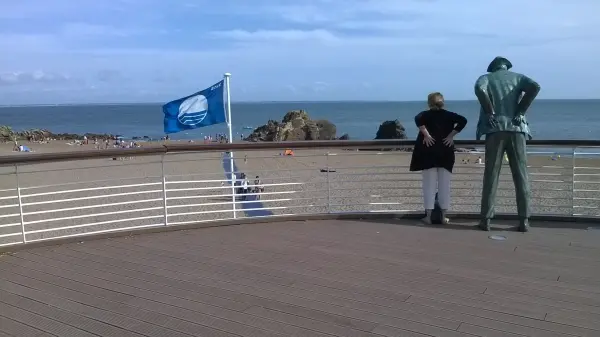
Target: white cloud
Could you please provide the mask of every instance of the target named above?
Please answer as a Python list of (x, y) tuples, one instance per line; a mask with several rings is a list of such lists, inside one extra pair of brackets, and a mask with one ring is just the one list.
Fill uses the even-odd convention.
[[(96, 97), (122, 97), (127, 94), (148, 96), (156, 93), (158, 99), (178, 93), (196, 90), (202, 82), (219, 78), (225, 70), (233, 73), (233, 89), (248, 97), (259, 99), (282, 99), (291, 95), (296, 99), (327, 98), (344, 99), (338, 96), (372, 95), (358, 98), (418, 99), (434, 83), (443, 91), (466, 98), (472, 97), (472, 80), (483, 71), (494, 56), (505, 55), (513, 61), (516, 70), (524, 70), (540, 81), (571, 82), (595, 69), (595, 57), (599, 52), (600, 24), (594, 14), (600, 12), (598, 0), (533, 0), (525, 2), (508, 0), (501, 7), (474, 0), (449, 1), (445, 0), (305, 0), (301, 2), (288, 0), (256, 0), (250, 3), (237, 0), (220, 0), (218, 7), (208, 0), (175, 0), (168, 2), (157, 0), (68, 1), (52, 0), (52, 6), (47, 5), (48, 0), (20, 0), (0, 3), (0, 17), (14, 23), (16, 28), (0, 32), (0, 73), (31, 73), (38, 68), (49, 74), (68, 74), (86, 81), (87, 86), (78, 87), (77, 97), (93, 86)], [(594, 82), (576, 91), (542, 91), (542, 96), (591, 94), (600, 92), (600, 86)], [(31, 22), (52, 22), (54, 30), (29, 24), (19, 31), (20, 18), (27, 18)], [(30, 81), (51, 88), (59, 82)], [(548, 67), (564, 67), (570, 71), (547, 71)]]
[(39, 70), (28, 72), (19, 72), (21, 71), (14, 72), (0, 73), (0, 84), (7, 85), (17, 85), (37, 83), (66, 83), (74, 80), (69, 74), (50, 73)]

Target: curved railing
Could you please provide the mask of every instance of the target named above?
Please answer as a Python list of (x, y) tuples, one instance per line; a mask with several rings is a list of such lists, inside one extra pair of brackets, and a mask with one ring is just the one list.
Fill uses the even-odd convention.
[[(169, 226), (178, 226), (253, 218), (307, 215), (386, 213), (415, 215), (423, 212), (419, 173), (409, 172), (410, 152), (414, 141), (329, 141), (198, 145), (190, 143), (133, 149), (95, 150), (39, 154), (31, 153), (0, 157), (0, 248), (25, 243)], [(529, 145), (529, 170), (532, 188), (532, 212), (539, 216), (560, 217), (561, 221), (584, 219), (589, 220), (600, 219), (600, 141), (531, 141)], [(479, 210), (483, 165), (477, 162), (483, 142), (457, 141), (456, 146), (472, 151), (458, 153), (452, 187), (452, 212), (464, 215), (477, 214)], [(509, 168), (502, 169), (496, 213), (508, 215), (516, 213), (513, 185)], [(243, 200), (230, 185), (232, 167), (238, 178), (241, 171), (247, 174), (252, 189), (255, 176), (259, 175), (264, 192), (247, 194)], [(284, 155), (287, 149), (294, 151), (293, 156)]]

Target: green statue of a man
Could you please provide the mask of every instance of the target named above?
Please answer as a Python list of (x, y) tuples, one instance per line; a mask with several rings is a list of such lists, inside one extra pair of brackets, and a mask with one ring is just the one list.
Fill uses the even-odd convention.
[(525, 116), (526, 112), (540, 91), (540, 85), (525, 75), (510, 71), (512, 65), (510, 61), (503, 57), (497, 57), (488, 65), (487, 73), (478, 78), (475, 85), (475, 93), (481, 106), (480, 114), (476, 136), (478, 140), (485, 135), (485, 165), (481, 206), (481, 220), (479, 227), (486, 231), (490, 231), (490, 221), (494, 215), (494, 209), (499, 177), (505, 152), (508, 159), (516, 191), (516, 197), (519, 220), (519, 231), (525, 232), (529, 231), (530, 191), (527, 164), (526, 140), (531, 138), (530, 130)]

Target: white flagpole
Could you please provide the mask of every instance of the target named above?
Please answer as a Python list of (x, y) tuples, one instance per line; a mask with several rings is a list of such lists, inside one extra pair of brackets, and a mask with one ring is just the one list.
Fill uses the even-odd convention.
[[(224, 81), (227, 103), (226, 101), (227, 119), (228, 135), (229, 139), (229, 143), (233, 143), (232, 124), (231, 110), (230, 95), (230, 81), (231, 73), (224, 73)], [(237, 174), (234, 172), (234, 168), (233, 151), (229, 151), (230, 161), (230, 170), (231, 174), (230, 176), (230, 180), (232, 191), (232, 198), (233, 218), (236, 219), (236, 199), (235, 182), (237, 178)]]

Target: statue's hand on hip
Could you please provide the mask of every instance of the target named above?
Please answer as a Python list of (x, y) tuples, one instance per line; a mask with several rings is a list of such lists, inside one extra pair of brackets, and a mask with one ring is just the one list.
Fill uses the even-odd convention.
[(525, 115), (519, 114), (513, 118), (512, 121), (513, 125), (518, 126), (525, 124), (525, 120), (524, 116)]
[(498, 126), (498, 122), (494, 113), (488, 115), (488, 122), (492, 128), (496, 128)]

